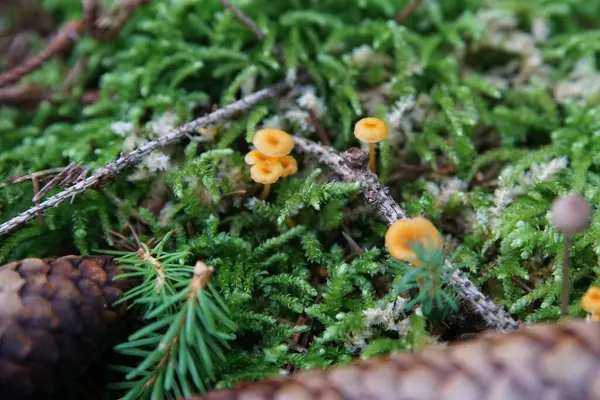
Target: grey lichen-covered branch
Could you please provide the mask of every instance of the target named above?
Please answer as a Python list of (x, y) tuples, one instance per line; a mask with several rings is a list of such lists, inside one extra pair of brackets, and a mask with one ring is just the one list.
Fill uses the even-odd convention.
[(125, 169), (139, 163), (142, 159), (153, 151), (180, 140), (187, 135), (193, 133), (199, 128), (231, 117), (236, 114), (248, 111), (257, 104), (267, 99), (274, 97), (289, 87), (288, 83), (283, 81), (269, 88), (260, 90), (214, 112), (182, 125), (168, 134), (145, 144), (130, 153), (124, 153), (116, 160), (95, 171), (91, 176), (75, 184), (0, 225), (0, 236), (5, 235), (14, 229), (41, 214), (46, 210), (56, 207), (66, 200), (71, 198), (114, 177)]
[[(370, 206), (375, 209), (377, 213), (386, 224), (390, 225), (399, 219), (408, 217), (406, 213), (389, 194), (389, 189), (381, 184), (376, 174), (372, 173), (367, 167), (367, 155), (357, 148), (352, 148), (341, 154), (331, 148), (323, 146), (306, 139), (294, 137), (295, 147), (298, 151), (317, 158), (328, 167), (344, 181), (359, 182), (361, 195)], [(503, 308), (484, 295), (469, 279), (464, 272), (454, 268), (448, 277), (450, 284), (458, 288), (458, 295), (465, 307), (482, 318), (490, 328), (500, 331), (512, 331), (519, 328), (519, 322), (512, 318)], [(449, 264), (449, 271), (453, 267)]]

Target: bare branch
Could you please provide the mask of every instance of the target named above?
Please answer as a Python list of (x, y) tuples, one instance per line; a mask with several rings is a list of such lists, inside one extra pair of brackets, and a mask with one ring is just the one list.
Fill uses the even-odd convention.
[[(367, 155), (358, 148), (352, 148), (341, 154), (331, 148), (323, 146), (304, 138), (294, 137), (295, 149), (306, 154), (317, 158), (326, 165), (344, 181), (359, 182), (361, 193), (367, 204), (374, 208), (380, 217), (386, 224), (390, 225), (399, 219), (408, 217), (406, 213), (389, 194), (389, 189), (381, 184), (376, 174), (372, 173), (367, 167)], [(501, 331), (512, 331), (519, 328), (519, 322), (515, 320), (501, 307), (485, 296), (481, 292), (469, 279), (464, 272), (456, 269), (448, 262), (448, 270), (454, 270), (448, 277), (450, 284), (460, 289), (458, 295), (467, 308), (481, 317), (489, 327)]]
[(258, 91), (214, 112), (183, 125), (168, 134), (144, 145), (129, 153), (124, 153), (116, 160), (97, 170), (89, 177), (75, 184), (4, 223), (0, 225), (0, 236), (4, 235), (38, 215), (51, 208), (55, 208), (64, 201), (91, 188), (111, 179), (128, 167), (138, 164), (143, 158), (153, 151), (180, 140), (188, 134), (195, 132), (200, 127), (229, 118), (236, 114), (248, 111), (258, 103), (275, 96), (289, 88), (288, 84), (284, 81), (271, 87)]

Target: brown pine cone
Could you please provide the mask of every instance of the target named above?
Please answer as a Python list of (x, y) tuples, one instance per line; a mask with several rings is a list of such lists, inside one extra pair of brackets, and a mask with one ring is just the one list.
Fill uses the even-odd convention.
[(416, 353), (396, 353), (382, 359), (374, 359), (324, 370), (305, 371), (294, 376), (274, 378), (260, 382), (243, 384), (232, 390), (214, 391), (205, 396), (193, 396), (192, 400), (404, 400), (600, 400), (600, 323), (575, 320), (565, 324), (546, 324), (528, 327), (512, 333), (485, 334), (481, 337), (451, 346), (447, 349), (429, 349)]
[(25, 259), (0, 266), (0, 398), (15, 399), (48, 398), (77, 381), (87, 367), (101, 355), (109, 343), (110, 331), (126, 311), (126, 304), (112, 305), (132, 283), (127, 280), (113, 280), (121, 271), (110, 256), (67, 257), (42, 259), (34, 258)]

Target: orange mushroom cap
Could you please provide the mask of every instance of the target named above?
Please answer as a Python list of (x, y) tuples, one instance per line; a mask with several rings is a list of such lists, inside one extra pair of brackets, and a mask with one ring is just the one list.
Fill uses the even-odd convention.
[(248, 165), (254, 165), (268, 160), (272, 158), (270, 157), (269, 157), (257, 150), (253, 150), (251, 151), (245, 155), (244, 160)]
[(298, 166), (297, 162), (295, 158), (291, 156), (286, 156), (278, 158), (279, 163), (282, 165), (283, 171), (281, 176), (286, 177), (294, 174), (297, 173), (298, 167)]
[(385, 237), (385, 245), (392, 256), (398, 259), (409, 262), (415, 267), (421, 266), (422, 262), (418, 260), (416, 255), (410, 246), (418, 241), (426, 248), (441, 248), (441, 237), (439, 232), (433, 224), (428, 220), (422, 217), (417, 217), (410, 219), (402, 219), (397, 221), (389, 227)]
[(278, 129), (271, 128), (267, 129), (262, 129), (256, 132), (253, 143), (257, 150), (266, 155), (272, 157), (282, 157), (287, 155), (292, 151), (294, 144), (292, 137), (287, 133)]
[(274, 183), (281, 177), (283, 170), (282, 164), (275, 159), (271, 159), (264, 162), (258, 163), (252, 166), (250, 170), (251, 178), (255, 181), (259, 183), (266, 184), (270, 184)]
[(354, 133), (356, 138), (363, 142), (370, 143), (375, 143), (380, 141), (388, 137), (388, 130), (385, 122), (380, 119), (373, 117), (368, 117), (360, 120), (355, 124)]
[(600, 311), (600, 288), (594, 286), (590, 286), (584, 295), (581, 299), (581, 305), (584, 310), (591, 313), (595, 313), (596, 311)]

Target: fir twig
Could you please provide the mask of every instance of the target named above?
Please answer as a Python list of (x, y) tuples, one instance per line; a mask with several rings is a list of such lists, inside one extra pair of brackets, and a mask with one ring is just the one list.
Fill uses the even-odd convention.
[[(341, 154), (331, 148), (320, 145), (304, 138), (294, 137), (295, 147), (299, 151), (318, 158), (323, 163), (330, 167), (342, 180), (358, 182), (360, 186), (360, 192), (367, 203), (376, 210), (381, 219), (390, 225), (399, 219), (408, 217), (406, 213), (389, 194), (389, 190), (381, 184), (376, 174), (369, 171), (366, 164), (367, 158), (366, 154), (357, 148), (352, 148)], [(467, 307), (482, 318), (489, 327), (501, 331), (509, 331), (518, 329), (520, 323), (515, 320), (501, 307), (485, 296), (481, 292), (469, 279), (465, 273), (448, 264), (448, 270), (452, 270), (449, 280), (450, 284), (460, 289), (457, 294)]]
[(130, 153), (124, 153), (116, 160), (98, 169), (89, 177), (73, 185), (43, 202), (31, 208), (0, 225), (0, 236), (4, 235), (38, 215), (51, 208), (55, 208), (64, 201), (114, 177), (126, 168), (137, 164), (146, 156), (153, 151), (180, 140), (203, 126), (221, 121), (241, 112), (246, 112), (260, 102), (275, 96), (289, 87), (288, 82), (282, 81), (271, 87), (258, 91), (214, 112), (182, 125), (169, 133), (143, 145)]

